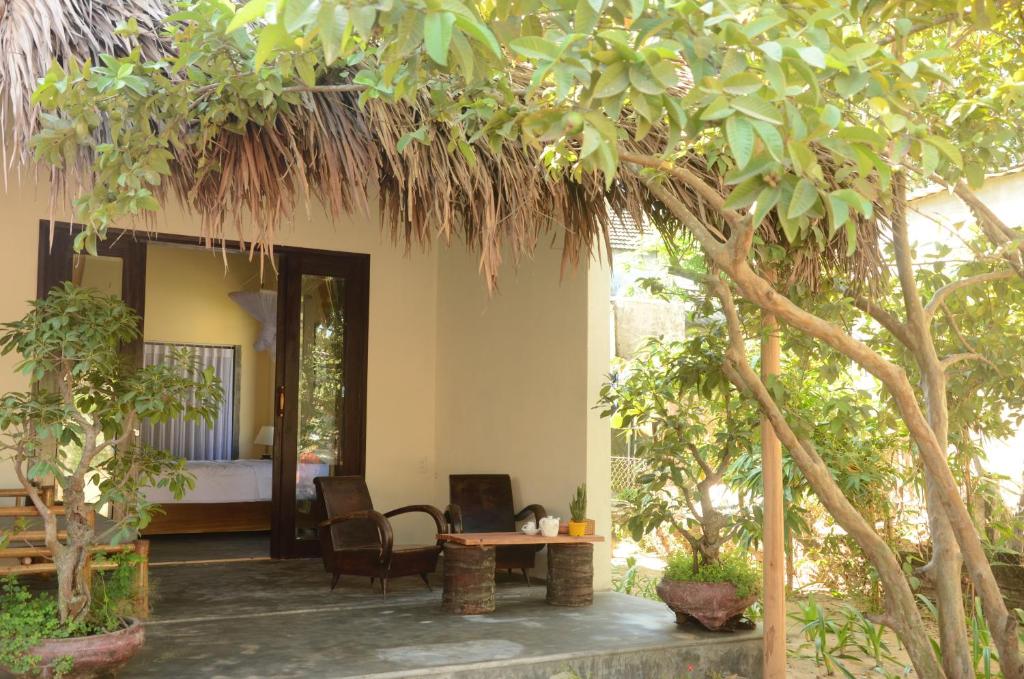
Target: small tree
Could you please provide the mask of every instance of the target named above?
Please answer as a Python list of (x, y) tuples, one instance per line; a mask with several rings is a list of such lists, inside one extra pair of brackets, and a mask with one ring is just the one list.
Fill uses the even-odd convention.
[[(0, 353), (18, 352), (23, 358), (17, 369), (30, 377), (30, 392), (10, 392), (0, 398), (0, 454), (12, 460), (16, 474), (42, 519), (46, 546), (52, 552), (57, 571), (59, 615), (62, 623), (82, 622), (89, 616), (92, 598), (87, 570), (91, 546), (125, 539), (148, 523), (154, 507), (146, 501), (141, 489), (151, 486), (167, 487), (179, 498), (194, 484), (180, 459), (142, 444), (135, 434), (143, 421), (158, 422), (181, 416), (191, 420), (213, 422), (222, 399), (222, 387), (211, 369), (202, 370), (187, 351), (175, 355), (170, 363), (139, 368), (126, 358), (123, 347), (139, 339), (139, 318), (121, 299), (66, 283), (53, 289), (45, 299), (37, 300), (23, 319), (2, 325)], [(37, 485), (52, 478), (63, 491), (66, 536), (58, 533), (58, 516), (44, 500)], [(97, 534), (89, 515), (105, 503), (124, 507), (124, 516), (106, 530)], [(89, 485), (97, 489), (95, 500), (86, 499)]]
[(648, 464), (648, 470), (640, 476), (640, 490), (633, 498), (628, 528), (636, 539), (666, 523), (689, 544), (694, 556), (692, 563), (695, 570), (716, 562), (733, 529), (732, 518), (714, 495), (714, 488), (721, 487), (730, 462), (753, 445), (757, 427), (757, 411), (742, 400), (721, 371), (721, 356), (724, 349), (713, 334), (697, 333), (685, 342), (666, 342), (651, 338), (628, 364), (625, 370), (602, 388), (601, 401), (616, 428), (628, 429), (635, 440), (637, 456)]

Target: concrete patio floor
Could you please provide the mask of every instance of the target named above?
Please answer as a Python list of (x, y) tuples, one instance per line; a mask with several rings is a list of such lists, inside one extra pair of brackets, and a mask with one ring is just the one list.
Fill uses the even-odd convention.
[(127, 678), (169, 677), (240, 678), (262, 677), (375, 678), (409, 677), (503, 679), (549, 679), (570, 670), (587, 679), (711, 677), (733, 673), (752, 679), (760, 676), (761, 631), (718, 634), (677, 628), (672, 614), (659, 603), (610, 592), (597, 593), (592, 607), (572, 609), (546, 605), (543, 584), (528, 586), (514, 579), (499, 578), (497, 611), (483, 616), (454, 616), (441, 611), (439, 585), (430, 593), (416, 577), (392, 580), (393, 591), (384, 599), (365, 579), (345, 578), (334, 593), (318, 559), (285, 561), (258, 561), (153, 567), (153, 615), (147, 626), (147, 645), (120, 675)]

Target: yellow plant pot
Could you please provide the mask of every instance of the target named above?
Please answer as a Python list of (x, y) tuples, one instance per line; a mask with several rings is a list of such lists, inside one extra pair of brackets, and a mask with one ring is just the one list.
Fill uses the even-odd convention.
[(586, 533), (587, 523), (586, 521), (578, 522), (570, 520), (568, 524), (568, 532), (570, 536), (577, 537), (583, 537)]

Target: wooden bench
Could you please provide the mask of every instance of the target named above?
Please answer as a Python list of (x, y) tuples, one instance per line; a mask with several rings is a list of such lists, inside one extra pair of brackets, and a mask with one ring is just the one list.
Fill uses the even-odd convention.
[(441, 534), (437, 538), (444, 542), (444, 590), (442, 604), (445, 610), (456, 614), (469, 615), (493, 612), (495, 608), (494, 584), (495, 566), (495, 547), (503, 545), (546, 545), (548, 549), (547, 603), (559, 606), (588, 606), (593, 602), (593, 543), (605, 541), (603, 537), (593, 535), (574, 537), (562, 534), (550, 537), (511, 532), (469, 533)]
[[(17, 532), (7, 531), (8, 542), (6, 547), (0, 549), (0, 562), (5, 559), (17, 560), (17, 564), (8, 566), (0, 565), (0, 577), (11, 575), (47, 575), (56, 573), (56, 567), (52, 560), (52, 551), (42, 543), (46, 536), (43, 530), (33, 529)], [(149, 605), (148, 592), (149, 540), (137, 540), (132, 542), (115, 545), (111, 544), (96, 545), (91, 548), (88, 566), (89, 578), (93, 572), (114, 570), (118, 564), (108, 560), (94, 560), (91, 555), (106, 556), (122, 553), (133, 553), (138, 556), (136, 579), (137, 591), (135, 613), (140, 620), (148, 616)], [(0, 498), (14, 498), (14, 507), (0, 507), (0, 519), (16, 520), (21, 519), (40, 518), (37, 509), (29, 503), (27, 490), (22, 489), (0, 489)], [(55, 515), (62, 517), (65, 513), (64, 507), (54, 504), (52, 488), (45, 488), (40, 490), (43, 499)], [(58, 540), (67, 540), (66, 531), (60, 530), (57, 535)], [(95, 514), (89, 513), (88, 520), (91, 525), (95, 526)]]

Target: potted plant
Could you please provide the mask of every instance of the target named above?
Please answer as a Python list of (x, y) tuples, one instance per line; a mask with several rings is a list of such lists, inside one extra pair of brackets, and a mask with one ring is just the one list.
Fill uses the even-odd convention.
[(757, 600), (761, 581), (760, 571), (743, 552), (736, 551), (721, 554), (714, 561), (700, 562), (691, 554), (684, 552), (676, 552), (669, 557), (662, 581), (657, 586), (658, 595), (676, 615), (677, 624), (683, 624), (692, 618), (710, 630), (731, 630), (740, 625), (745, 610)]
[(586, 517), (587, 499), (586, 484), (581, 484), (577, 488), (569, 506), (571, 519), (568, 523), (568, 532), (570, 536), (580, 537), (586, 534), (588, 525), (588, 521)]
[[(141, 444), (135, 433), (142, 422), (158, 422), (182, 416), (189, 420), (213, 422), (222, 399), (222, 387), (211, 369), (202, 370), (188, 352), (177, 353), (169, 363), (138, 368), (124, 349), (140, 339), (138, 317), (121, 299), (66, 283), (53, 289), (45, 299), (34, 301), (23, 319), (0, 326), (0, 354), (19, 353), (23, 359), (16, 368), (30, 377), (31, 391), (0, 396), (0, 459), (9, 460), (41, 520), (46, 544), (56, 569), (57, 593), (52, 602), (43, 595), (34, 604), (26, 590), (9, 581), (4, 591), (8, 604), (0, 615), (10, 616), (12, 606), (27, 616), (16, 626), (6, 617), (0, 619), (0, 662), (21, 675), (90, 677), (125, 663), (144, 641), (140, 623), (111, 614), (109, 596), (94, 597), (88, 559), (96, 546), (130, 539), (149, 522), (153, 508), (144, 498), (143, 489), (150, 486), (168, 487), (179, 498), (194, 482), (180, 459)], [(41, 496), (39, 484), (53, 482), (62, 490), (64, 518), (58, 532), (58, 513)], [(92, 519), (94, 511), (104, 504), (121, 508), (120, 517), (108, 528), (97, 532)]]

